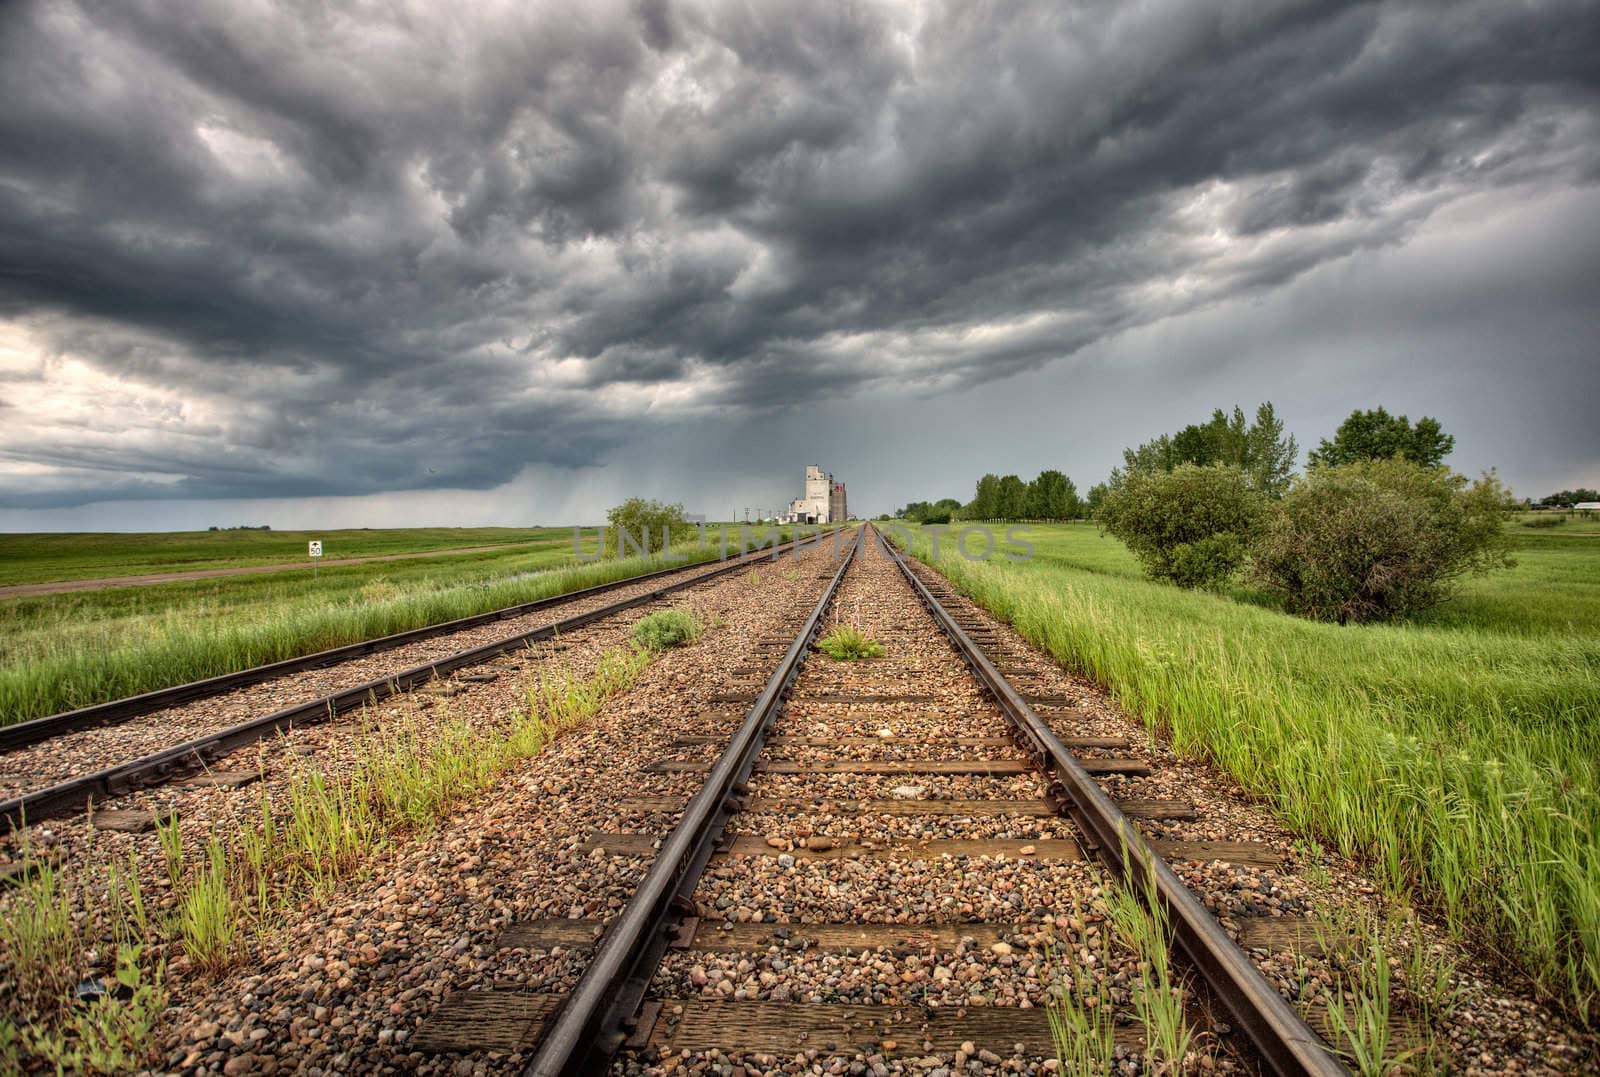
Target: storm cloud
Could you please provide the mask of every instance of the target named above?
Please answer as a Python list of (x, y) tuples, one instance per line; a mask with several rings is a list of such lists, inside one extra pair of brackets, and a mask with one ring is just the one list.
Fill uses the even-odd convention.
[[(0, 508), (52, 508), (113, 499), (285, 498), (503, 486), (528, 468), (575, 469), (627, 458), (631, 447), (715, 421), (734, 427), (888, 393), (955, 402), (1220, 305), (1279, 296), (1316, 271), (1405, 245), (1434, 219), (1485, 200), (1509, 204), (1593, 188), (1600, 174), (1600, 11), (1592, 4), (1117, 3), (785, 5), (651, 1), (575, 5), (61, 2), (0, 8)], [(1569, 313), (1600, 308), (1591, 244), (1559, 297)], [(1593, 389), (1593, 369), (1573, 368), (1567, 390)]]

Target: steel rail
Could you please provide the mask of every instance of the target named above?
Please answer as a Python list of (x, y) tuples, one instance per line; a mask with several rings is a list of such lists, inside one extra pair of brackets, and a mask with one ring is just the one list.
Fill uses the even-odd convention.
[(573, 631), (594, 622), (780, 554), (824, 541), (821, 534), (721, 564), (717, 568), (587, 612), (481, 645), (393, 674), (281, 709), (131, 760), (0, 802), (0, 820), (8, 831), (41, 819), (77, 811), (91, 803), (164, 781), (174, 773), (193, 768), (282, 730), (328, 720), (345, 711), (409, 690), (453, 671), (490, 660), (506, 652)]
[(1349, 1071), (1278, 993), (1171, 868), (1147, 843), (1121, 810), (1080, 765), (1067, 748), (965, 632), (911, 568), (905, 555), (874, 532), (927, 608), (1007, 716), (1025, 746), (1055, 783), (1052, 791), (1065, 811), (1091, 840), (1101, 861), (1138, 893), (1150, 886), (1165, 909), (1180, 949), (1249, 1040), (1270, 1074), (1348, 1077)]
[[(0, 727), (0, 752), (19, 749), (71, 732), (118, 723), (181, 704), (207, 698), (289, 674), (322, 668), (420, 641), (522, 616), (696, 568), (696, 564), (684, 564), (553, 596), (257, 666), (246, 669), (11, 724)], [(759, 559), (792, 549), (797, 539), (749, 556)]]
[(864, 529), (858, 533), (850, 557), (845, 558), (705, 782), (662, 845), (635, 894), (600, 939), (585, 972), (546, 1027), (537, 1052), (523, 1072), (526, 1077), (603, 1073), (635, 1027), (636, 1015), (661, 958), (682, 921), (694, 915), (693, 893), (730, 817), (739, 809), (733, 799), (746, 783), (788, 689), (850, 564), (863, 548)]

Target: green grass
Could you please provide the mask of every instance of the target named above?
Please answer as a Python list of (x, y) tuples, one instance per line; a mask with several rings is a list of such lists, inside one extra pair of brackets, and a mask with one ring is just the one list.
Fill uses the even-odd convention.
[(852, 661), (882, 657), (886, 652), (882, 644), (852, 625), (839, 624), (835, 626), (829, 633), (818, 641), (818, 646), (833, 659), (843, 661)]
[(322, 540), (326, 559), (377, 556), (495, 545), (534, 544), (542, 548), (570, 547), (571, 528), (422, 528), (406, 529), (303, 531), (240, 531), (148, 533), (43, 533), (0, 534), (0, 585), (288, 563), (309, 565), (307, 541)]
[[(1600, 995), (1600, 539), (1513, 526), (1519, 566), (1509, 572), (1467, 581), (1458, 600), (1409, 625), (1346, 627), (1308, 622), (1280, 613), (1262, 596), (1241, 590), (1227, 595), (1194, 593), (1143, 580), (1121, 546), (1089, 525), (1037, 526), (1029, 537), (1038, 554), (1031, 563), (969, 562), (945, 551), (937, 566), (959, 587), (1063, 663), (1107, 686), (1125, 709), (1169, 735), (1181, 753), (1210, 758), (1270, 804), (1290, 826), (1362, 859), (1388, 887), (1440, 912), (1448, 924), (1523, 970), (1572, 1013), (1595, 1019)], [(927, 555), (926, 536), (917, 536), (913, 548)]]
[[(559, 541), (534, 548), (323, 569), (314, 580), (308, 573), (279, 573), (23, 598), (0, 599), (0, 725), (122, 697), (605, 583), (667, 566), (658, 560), (626, 559), (574, 564), (570, 528)], [(715, 532), (708, 531), (708, 548), (684, 551), (695, 561), (718, 557)], [(730, 555), (736, 552), (737, 533), (731, 536)]]
[(635, 623), (632, 634), (636, 643), (649, 650), (663, 650), (688, 644), (698, 638), (704, 632), (704, 625), (698, 618), (688, 611), (673, 609), (655, 612), (644, 617)]
[[(21, 860), (32, 870), (0, 896), (0, 1073), (55, 1067), (58, 1072), (129, 1073), (148, 1063), (164, 1001), (165, 964), (147, 953), (180, 950), (190, 969), (214, 974), (235, 966), (264, 939), (297, 922), (296, 909), (325, 898), (344, 882), (370, 872), (375, 858), (440, 823), (463, 802), (484, 793), (556, 738), (594, 718), (611, 698), (628, 690), (654, 653), (630, 648), (605, 652), (587, 675), (564, 667), (545, 668), (527, 683), (522, 705), (500, 722), (482, 723), (451, 714), (388, 721), (351, 741), (346, 757), (333, 766), (319, 756), (301, 759), (285, 793), (261, 792), (256, 811), (237, 823), (189, 836), (191, 862), (185, 867), (178, 821), (162, 825), (162, 871), (144, 873), (160, 891), (147, 903), (133, 847), (125, 863), (90, 846), (68, 875), (21, 838)], [(107, 944), (115, 944), (115, 981), (123, 990), (87, 1007), (73, 1003), (73, 987)]]

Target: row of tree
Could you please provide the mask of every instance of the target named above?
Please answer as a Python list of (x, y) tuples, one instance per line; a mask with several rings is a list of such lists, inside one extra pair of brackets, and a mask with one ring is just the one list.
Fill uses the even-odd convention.
[(1536, 502), (1530, 503), (1530, 507), (1536, 507), (1548, 509), (1568, 508), (1577, 504), (1589, 502), (1600, 502), (1600, 491), (1586, 488), (1581, 488), (1574, 490), (1562, 490), (1547, 496)]
[(924, 524), (944, 524), (958, 519), (973, 520), (1007, 520), (1065, 521), (1086, 518), (1090, 513), (1090, 504), (1081, 498), (1073, 481), (1061, 471), (1049, 469), (1039, 473), (1030, 483), (1015, 475), (998, 476), (988, 473), (978, 481), (973, 500), (965, 505), (951, 497), (934, 502), (911, 502), (897, 512), (896, 517)]
[[(1082, 497), (1071, 479), (1059, 470), (1044, 470), (1030, 483), (1015, 475), (986, 475), (979, 479), (972, 501), (963, 504), (950, 497), (933, 502), (910, 502), (896, 513), (897, 517), (921, 523), (947, 523), (958, 519), (1011, 521), (1016, 520), (1060, 521), (1097, 517), (1107, 494), (1133, 475), (1169, 472), (1182, 465), (1227, 467), (1240, 471), (1251, 489), (1270, 498), (1279, 499), (1288, 491), (1300, 449), (1294, 436), (1287, 432), (1271, 401), (1259, 404), (1252, 421), (1238, 405), (1230, 413), (1216, 408), (1210, 419), (1124, 450), (1124, 462), (1105, 483), (1095, 485)], [(1392, 415), (1382, 408), (1353, 411), (1331, 438), (1322, 439), (1307, 461), (1314, 468), (1401, 457), (1424, 468), (1439, 467), (1455, 443), (1434, 418), (1424, 417), (1413, 424), (1406, 415)]]

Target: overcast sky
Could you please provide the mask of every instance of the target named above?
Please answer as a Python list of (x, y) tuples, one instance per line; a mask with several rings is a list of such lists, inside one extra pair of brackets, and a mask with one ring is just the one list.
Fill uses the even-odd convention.
[(630, 493), (682, 501), (717, 518), (799, 497), (807, 462), (847, 480), (854, 511), (971, 492), (978, 474), (1061, 468), (1086, 489), (1131, 445), (1228, 407), (1271, 399), (1307, 449), (1357, 406), (1438, 417), (1458, 441), (1452, 464), (1469, 474), (1495, 466), (1521, 495), (1600, 481), (1600, 3), (1325, 3), (758, 3), (367, 4), (60, 2), (0, 5), (0, 530), (157, 529), (264, 521), (278, 527), (590, 522)]

